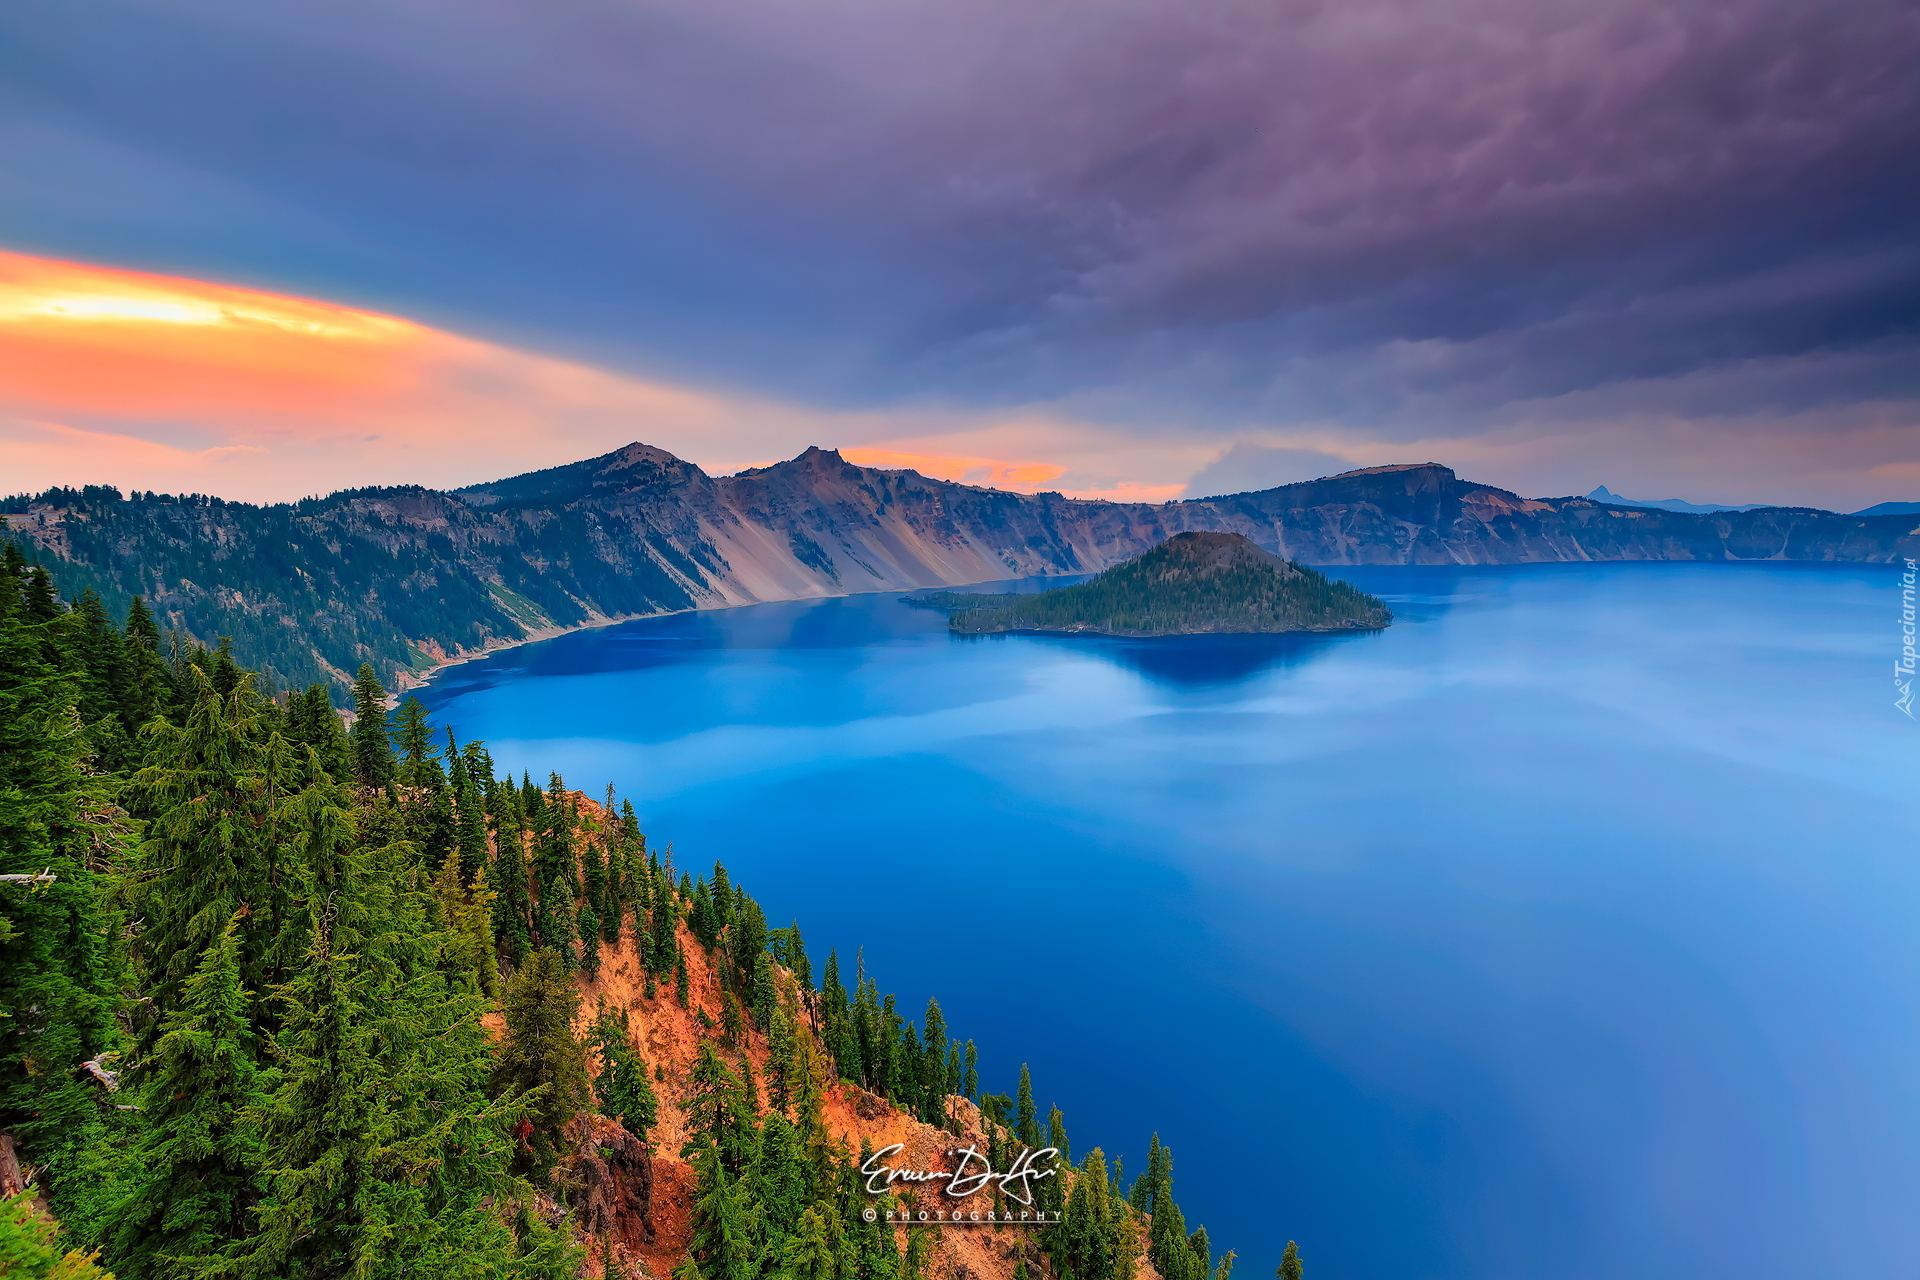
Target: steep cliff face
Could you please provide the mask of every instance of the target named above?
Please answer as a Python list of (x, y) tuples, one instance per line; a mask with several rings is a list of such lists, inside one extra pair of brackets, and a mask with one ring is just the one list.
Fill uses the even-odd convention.
[[(577, 976), (582, 1006), (576, 1029), (585, 1039), (600, 1007), (626, 1012), (630, 1042), (659, 1074), (654, 1085), (659, 1117), (644, 1145), (604, 1118), (585, 1115), (576, 1123), (579, 1143), (565, 1173), (580, 1187), (575, 1220), (588, 1238), (610, 1239), (627, 1273), (663, 1280), (685, 1260), (691, 1244), (696, 1175), (677, 1155), (690, 1134), (685, 1105), (692, 1093), (692, 1075), (702, 1042), (711, 1042), (733, 1069), (748, 1067), (761, 1083), (772, 1079), (771, 1048), (763, 1033), (746, 1027), (736, 1042), (722, 1039), (727, 997), (717, 965), (683, 920), (676, 927), (688, 974), (688, 1000), (683, 1007), (667, 982), (650, 997), (631, 931), (616, 945), (602, 944), (595, 974)], [(984, 1152), (989, 1146), (979, 1107), (959, 1094), (945, 1100), (957, 1133), (927, 1125), (889, 1101), (842, 1080), (827, 1084), (823, 1112), (829, 1141), (844, 1145), (846, 1159), (857, 1164), (860, 1151), (902, 1144), (893, 1166), (920, 1170), (953, 1168), (950, 1150), (970, 1145)], [(931, 1248), (923, 1274), (930, 1280), (1012, 1280), (1020, 1262), (1036, 1280), (1054, 1275), (1033, 1227), (968, 1224), (940, 1228), (896, 1227), (896, 1241), (904, 1253), (909, 1230), (927, 1232)], [(951, 1202), (929, 1190), (921, 1204), (984, 1211), (992, 1200), (985, 1193)], [(589, 827), (603, 822), (605, 810), (583, 794), (572, 794), (576, 812)], [(821, 1034), (808, 996), (798, 1000), (807, 1035)], [(1136, 1264), (1132, 1280), (1161, 1280), (1144, 1256)], [(794, 990), (790, 973), (774, 965), (777, 983)], [(595, 1265), (602, 1245), (593, 1243)]]
[(218, 501), (51, 490), (7, 516), (11, 534), (42, 554), (69, 593), (93, 586), (114, 607), (143, 592), (173, 626), (205, 642), (231, 635), (241, 656), (289, 683), (338, 678), (367, 660), (392, 679), (453, 656), (581, 625), (681, 609), (1103, 570), (1185, 531), (1239, 532), (1267, 551), (1308, 565), (1483, 564), (1607, 560), (1792, 560), (1886, 562), (1920, 554), (1920, 534), (1911, 515), (1859, 517), (1791, 507), (1699, 515), (1605, 505), (1586, 498), (1532, 499), (1462, 479), (1437, 463), (1379, 467), (1259, 492), (1168, 504), (1122, 504), (1000, 491), (853, 465), (817, 447), (778, 465), (718, 478), (661, 450), (637, 443), (598, 458), (449, 493), (419, 488), (357, 490), (270, 508)]
[[(719, 1042), (725, 1000), (717, 973), (684, 925), (679, 927), (689, 972), (689, 1006), (681, 1008), (669, 986), (646, 998), (642, 971), (630, 940), (603, 948), (598, 976), (580, 981), (583, 998), (582, 1035), (600, 1001), (627, 1012), (633, 1045), (665, 1076), (655, 1084), (660, 1117), (645, 1147), (605, 1120), (585, 1119), (569, 1172), (588, 1192), (581, 1199), (578, 1222), (590, 1236), (610, 1236), (629, 1272), (663, 1280), (688, 1256), (696, 1181), (693, 1169), (677, 1157), (688, 1133), (684, 1106), (701, 1041)], [(959, 1135), (923, 1123), (886, 1100), (843, 1081), (829, 1085), (824, 1110), (829, 1139), (843, 1143), (854, 1164), (863, 1146), (875, 1151), (898, 1142), (904, 1148), (891, 1162), (903, 1168), (940, 1169), (954, 1165), (947, 1151), (971, 1144), (983, 1152), (988, 1146), (979, 1109), (964, 1096), (947, 1099)], [(969, 1225), (927, 1229), (933, 1240), (926, 1276), (948, 1280), (1011, 1280), (1020, 1261), (1036, 1279), (1052, 1274), (1033, 1227)], [(739, 1044), (721, 1047), (722, 1056), (734, 1065), (750, 1064), (758, 1080), (769, 1079), (769, 1046), (760, 1032), (748, 1030)], [(1141, 1259), (1133, 1280), (1160, 1280), (1150, 1264)], [(984, 1195), (961, 1203), (963, 1208), (983, 1209), (990, 1198)], [(896, 1238), (904, 1252), (908, 1227), (896, 1228)]]

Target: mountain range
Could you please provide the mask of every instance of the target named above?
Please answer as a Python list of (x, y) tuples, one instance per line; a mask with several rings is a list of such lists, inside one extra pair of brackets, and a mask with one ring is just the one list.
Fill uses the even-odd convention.
[(836, 451), (811, 448), (792, 460), (723, 477), (638, 442), (597, 458), (449, 492), (414, 486), (350, 490), (289, 504), (258, 506), (199, 495), (121, 494), (111, 487), (63, 488), (1, 502), (10, 535), (50, 570), (69, 596), (92, 588), (114, 611), (139, 592), (165, 624), (204, 643), (231, 636), (236, 655), (285, 685), (342, 680), (364, 662), (401, 683), (449, 659), (575, 627), (676, 610), (1104, 570), (1187, 530), (1238, 532), (1271, 553), (1312, 566), (1483, 564), (1617, 560), (1885, 562), (1920, 554), (1920, 534), (1911, 515), (1848, 516), (1801, 507), (1693, 514), (1601, 503), (1588, 497), (1533, 499), (1461, 478), (1434, 462), (1376, 467), (1256, 492), (1161, 504), (1130, 504), (1005, 491), (849, 464)]
[(1676, 498), (1654, 500), (1629, 498), (1611, 492), (1604, 484), (1585, 495), (1590, 499), (1611, 505), (1658, 509), (1695, 514), (1701, 514), (1760, 509), (1773, 504), (1758, 503), (1733, 505), (1728, 504), (1696, 503)]
[[(1696, 503), (1677, 498), (1653, 500), (1628, 498), (1612, 492), (1602, 484), (1586, 495), (1590, 499), (1609, 505), (1657, 509), (1683, 513), (1702, 514), (1758, 510), (1775, 504), (1759, 503), (1737, 504)], [(1888, 501), (1877, 504), (1849, 514), (1859, 516), (1906, 515), (1920, 514), (1920, 503)]]

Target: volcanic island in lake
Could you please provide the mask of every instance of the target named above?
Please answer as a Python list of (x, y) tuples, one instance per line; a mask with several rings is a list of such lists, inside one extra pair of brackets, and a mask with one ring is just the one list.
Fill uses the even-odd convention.
[(940, 593), (905, 598), (912, 605), (949, 610), (952, 631), (967, 634), (1019, 631), (1142, 637), (1222, 633), (1319, 632), (1380, 629), (1390, 624), (1393, 615), (1377, 598), (1311, 569), (1265, 551), (1239, 533), (1189, 532), (1178, 534), (1132, 560), (1110, 568), (1084, 583), (1028, 595)]

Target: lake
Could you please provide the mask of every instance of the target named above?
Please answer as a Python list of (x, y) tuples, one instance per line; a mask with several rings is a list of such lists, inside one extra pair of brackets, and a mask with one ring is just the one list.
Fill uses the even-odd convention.
[(1010, 1091), (1024, 1060), (1043, 1104), (1061, 1105), (1076, 1152), (1098, 1144), (1140, 1172), (1151, 1131), (1174, 1149), (1177, 1199), (1251, 1280), (1271, 1276), (1285, 1241), (1298, 1238), (1312, 1280), (1846, 1280), (1920, 1274), (1920, 727), (1893, 707), (1898, 570), (1882, 566), (1612, 564), (1332, 570), (1389, 602), (1399, 621), (1375, 635), (1138, 640), (948, 636), (943, 616), (880, 594), (683, 614), (572, 634), (446, 670), (423, 694), (437, 720), (487, 744), (504, 769), (560, 772), (591, 795), (612, 780), (684, 868), (722, 861), (779, 924), (798, 917), (818, 967), (831, 945), (849, 968), (855, 954), (915, 1014), (936, 994), (955, 1033), (979, 1043), (985, 1088)]

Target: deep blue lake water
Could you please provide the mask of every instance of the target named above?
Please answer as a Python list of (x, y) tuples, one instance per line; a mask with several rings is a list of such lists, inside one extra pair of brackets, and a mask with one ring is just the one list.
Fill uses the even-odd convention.
[(1897, 571), (1883, 567), (1633, 564), (1334, 571), (1389, 600), (1400, 621), (1375, 636), (1134, 641), (1023, 637), (949, 638), (943, 616), (876, 595), (678, 615), (574, 634), (447, 670), (425, 695), (436, 716), (516, 771), (556, 769), (591, 794), (611, 779), (685, 868), (722, 860), (779, 923), (797, 916), (816, 959), (855, 952), (910, 1011), (937, 994), (956, 1033), (979, 1042), (987, 1088), (1007, 1091), (1026, 1060), (1043, 1102), (1062, 1106), (1076, 1151), (1098, 1144), (1138, 1172), (1152, 1130), (1173, 1146), (1178, 1199), (1253, 1280), (1271, 1275), (1286, 1239), (1298, 1238), (1313, 1280), (1889, 1280), (1920, 1275), (1920, 731), (1892, 706)]

